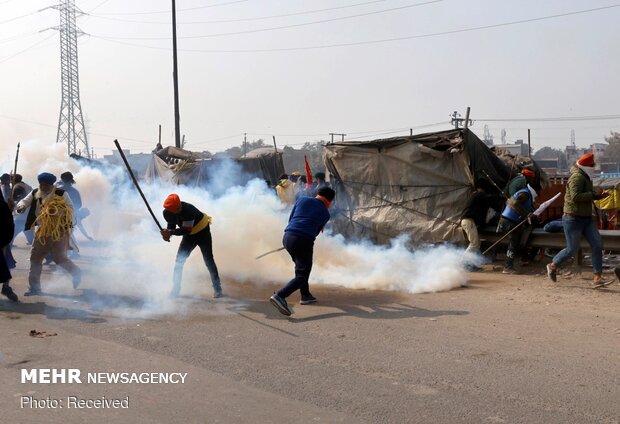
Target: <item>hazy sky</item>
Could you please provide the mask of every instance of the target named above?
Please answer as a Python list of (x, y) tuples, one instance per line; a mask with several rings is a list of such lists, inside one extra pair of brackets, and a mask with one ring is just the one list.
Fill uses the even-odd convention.
[[(450, 128), (449, 115), (456, 109), (464, 115), (467, 106), (472, 106), (473, 130), (482, 138), (485, 123), (499, 143), (501, 129), (506, 129), (508, 142), (527, 137), (527, 128), (531, 128), (533, 148), (567, 146), (574, 128), (578, 147), (601, 141), (611, 131), (620, 131), (620, 31), (618, 25), (620, 10), (620, 0), (445, 0), (441, 1), (407, 0), (177, 0), (181, 128), (189, 149), (217, 151), (242, 143), (245, 131), (249, 140), (276, 137), (279, 145), (297, 145), (328, 138), (330, 132), (347, 133), (347, 139), (370, 139), (409, 133), (411, 126), (416, 133)], [(157, 124), (162, 124), (162, 144), (174, 144), (170, 0), (77, 0), (77, 6), (91, 15), (78, 18), (78, 26), (87, 34), (79, 39), (81, 101), (89, 132), (89, 143), (98, 157), (112, 152), (114, 137), (133, 152), (151, 151), (157, 141)], [(46, 29), (59, 24), (58, 10), (37, 11), (57, 3), (49, 0), (0, 0), (0, 162), (13, 155), (16, 142), (37, 139), (54, 144), (60, 104), (60, 60), (58, 32)], [(611, 114), (615, 119), (542, 122), (503, 122), (482, 120), (518, 118), (591, 117)], [(599, 8), (603, 10), (509, 25), (503, 24)], [(350, 43), (357, 45), (324, 48), (308, 48)], [(386, 42), (367, 42), (405, 37), (409, 39)], [(462, 31), (487, 26), (494, 28)]]

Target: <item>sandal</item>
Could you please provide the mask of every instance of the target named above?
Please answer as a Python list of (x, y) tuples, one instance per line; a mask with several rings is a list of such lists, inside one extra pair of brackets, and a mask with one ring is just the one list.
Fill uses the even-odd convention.
[(594, 280), (591, 287), (594, 289), (598, 288), (605, 287), (613, 283), (613, 280), (606, 280), (602, 278), (599, 278)]

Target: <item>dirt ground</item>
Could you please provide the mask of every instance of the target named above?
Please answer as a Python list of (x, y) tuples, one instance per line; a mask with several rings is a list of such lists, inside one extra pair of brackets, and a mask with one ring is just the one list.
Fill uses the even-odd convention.
[[(293, 294), (295, 315), (284, 319), (266, 300), (277, 285), (263, 286), (223, 280), (226, 298), (212, 299), (205, 293), (178, 298), (178, 312), (145, 317), (124, 317), (99, 305), (98, 298), (112, 300), (118, 308), (137, 312), (145, 300), (109, 290), (96, 276), (86, 275), (82, 290), (72, 291), (67, 277), (67, 288), (38, 297), (22, 297), (19, 305), (0, 299), (0, 401), (2, 422), (29, 423), (127, 422), (146, 423), (284, 423), (333, 422), (362, 423), (620, 423), (620, 283), (596, 290), (589, 288), (592, 272), (573, 270), (553, 285), (543, 272), (543, 264), (525, 268), (520, 275), (502, 275), (498, 265), (487, 265), (482, 272), (470, 273), (470, 286), (446, 292), (413, 295), (404, 293), (345, 289), (335, 286), (315, 286), (312, 291), (320, 303), (301, 307)], [(19, 382), (21, 368), (76, 368), (86, 372), (187, 372), (184, 384), (36, 384)], [(86, 398), (129, 398), (129, 409), (22, 408), (22, 397), (61, 398), (74, 395)], [(13, 284), (19, 296), (26, 290), (27, 248), (15, 249), (19, 264)], [(88, 270), (89, 249), (76, 263)], [(34, 329), (45, 333), (33, 338), (28, 334)], [(46, 268), (44, 279), (56, 271)]]

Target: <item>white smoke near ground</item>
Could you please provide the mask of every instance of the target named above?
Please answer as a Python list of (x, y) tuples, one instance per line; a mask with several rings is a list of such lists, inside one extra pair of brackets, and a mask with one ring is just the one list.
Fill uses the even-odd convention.
[[(66, 156), (66, 152), (57, 145), (46, 146), (34, 142), (23, 144), (23, 158), (20, 152), (21, 173), (25, 176), (47, 171), (57, 175), (69, 169), (73, 174), (85, 205), (92, 213), (84, 222), (98, 241), (91, 244), (76, 236), (83, 247), (82, 256), (77, 262), (85, 271), (81, 288), (98, 294), (89, 297), (89, 306), (114, 315), (142, 317), (154, 313), (182, 313), (185, 307), (183, 301), (169, 300), (176, 251), (181, 238), (174, 236), (171, 243), (164, 242), (155, 223), (130, 180), (126, 170), (118, 167), (90, 168)], [(287, 224), (289, 212), (262, 180), (255, 179), (241, 187), (230, 182), (238, 180), (240, 169), (234, 162), (225, 162), (218, 170), (212, 187), (175, 186), (166, 183), (150, 184), (142, 183), (142, 188), (159, 222), (165, 227), (161, 205), (168, 194), (177, 193), (183, 201), (190, 203), (214, 219), (211, 227), (214, 255), (225, 290), (227, 281), (233, 280), (248, 284), (285, 284), (294, 274), (294, 265), (285, 250), (256, 261), (256, 256), (282, 246), (283, 231)], [(408, 238), (403, 236), (393, 240), (389, 246), (378, 246), (365, 242), (349, 242), (339, 235), (332, 235), (328, 230), (316, 240), (311, 284), (328, 284), (357, 289), (389, 290), (416, 293), (448, 290), (467, 283), (466, 264), (480, 262), (479, 258), (454, 247), (442, 246), (411, 251), (407, 246)], [(212, 291), (210, 278), (198, 247), (187, 260), (183, 272), (182, 296), (210, 297)], [(59, 273), (48, 281), (43, 281), (45, 291), (67, 288), (67, 277)]]

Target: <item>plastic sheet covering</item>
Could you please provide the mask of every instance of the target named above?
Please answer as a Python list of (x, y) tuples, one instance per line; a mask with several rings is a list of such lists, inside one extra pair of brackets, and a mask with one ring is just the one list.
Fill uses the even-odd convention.
[(460, 227), (460, 217), (473, 191), (474, 182), (479, 178), (491, 179), (500, 188), (506, 187), (511, 169), (469, 130), (460, 129), (432, 133), (364, 142), (329, 143), (324, 150), (324, 160), (337, 194), (332, 210), (334, 230), (351, 238), (366, 238), (378, 243), (384, 243), (401, 234), (409, 234), (413, 243), (418, 245), (443, 242), (457, 243), (464, 241), (464, 234)]

